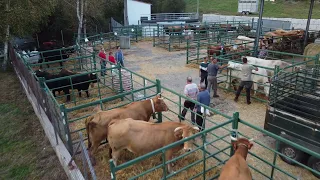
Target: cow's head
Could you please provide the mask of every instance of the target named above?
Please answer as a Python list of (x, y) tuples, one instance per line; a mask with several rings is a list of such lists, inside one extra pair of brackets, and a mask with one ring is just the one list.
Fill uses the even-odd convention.
[(39, 69), (35, 71), (36, 76), (39, 77), (43, 77), (47, 79), (50, 75), (51, 77), (51, 74), (45, 71), (43, 71), (40, 69)]
[[(184, 138), (187, 138), (195, 134), (200, 131), (198, 127), (192, 127), (188, 125), (183, 125), (185, 126), (177, 127), (174, 131), (174, 133), (175, 137), (179, 139), (180, 140)], [(188, 152), (192, 150), (193, 145), (192, 141), (186, 141), (184, 144), (184, 151)]]
[(252, 148), (253, 144), (252, 145), (252, 140), (249, 140), (245, 138), (238, 138), (237, 141), (233, 142), (232, 141), (232, 145), (235, 151), (237, 150), (239, 146), (243, 146), (247, 148), (249, 150)]
[(94, 83), (100, 82), (100, 80), (97, 75), (96, 73), (90, 73), (89, 76), (91, 84), (92, 89), (94, 87)]
[(168, 108), (165, 102), (164, 103), (164, 99), (161, 97), (161, 93), (160, 93), (155, 97), (153, 99), (155, 111), (156, 112), (168, 111)]

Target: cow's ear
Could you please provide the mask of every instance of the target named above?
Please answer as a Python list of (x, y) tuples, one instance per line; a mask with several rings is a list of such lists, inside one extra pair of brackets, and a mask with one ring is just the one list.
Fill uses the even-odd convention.
[(174, 134), (177, 138), (181, 139), (179, 138), (182, 138), (183, 131), (182, 127), (178, 127), (174, 130)]

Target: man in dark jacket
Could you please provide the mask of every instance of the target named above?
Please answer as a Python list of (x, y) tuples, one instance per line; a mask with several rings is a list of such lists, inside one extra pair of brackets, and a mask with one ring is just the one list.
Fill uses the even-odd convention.
[[(200, 86), (200, 91), (197, 96), (197, 100), (198, 102), (207, 106), (211, 105), (210, 104), (210, 95), (207, 89), (205, 84), (201, 83)], [(199, 127), (202, 132), (203, 130), (203, 123), (206, 123), (204, 122), (203, 121), (203, 115), (206, 115), (208, 111), (204, 112), (204, 108), (200, 106), (202, 105), (197, 104), (196, 107), (197, 116), (196, 119), (196, 123)]]

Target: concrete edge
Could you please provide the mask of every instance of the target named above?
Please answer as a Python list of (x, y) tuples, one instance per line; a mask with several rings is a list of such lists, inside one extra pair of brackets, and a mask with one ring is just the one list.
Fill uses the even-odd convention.
[(29, 101), (33, 107), (34, 111), (38, 118), (44, 130), (46, 135), (49, 140), (52, 147), (56, 153), (57, 156), (65, 172), (69, 179), (76, 180), (84, 180), (84, 178), (80, 170), (73, 160), (72, 163), (75, 168), (73, 170), (69, 169), (68, 164), (71, 159), (71, 156), (67, 149), (58, 135), (58, 144), (56, 144), (55, 132), (52, 124), (41, 106), (37, 106), (35, 102), (36, 102), (36, 99), (33, 93), (30, 90), (30, 94), (28, 91), (29, 87), (27, 85), (26, 81), (21, 76), (14, 66), (14, 68), (15, 72), (20, 81), (21, 84)]

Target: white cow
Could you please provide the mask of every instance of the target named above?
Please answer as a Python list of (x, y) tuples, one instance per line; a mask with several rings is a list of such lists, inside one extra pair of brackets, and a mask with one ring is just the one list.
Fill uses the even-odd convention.
[[(247, 46), (250, 47), (254, 47), (254, 41), (256, 40), (245, 36), (238, 36), (236, 40), (235, 41), (236, 44), (248, 43)], [(249, 43), (250, 42), (252, 43)]]
[[(264, 86), (264, 92), (267, 97), (268, 97), (270, 88), (270, 84), (267, 76), (268, 76), (266, 69), (260, 68), (258, 68), (258, 71), (253, 70), (252, 79), (254, 83), (253, 85), (254, 91), (254, 95), (256, 95), (256, 91), (258, 90), (258, 83), (262, 83)], [(242, 64), (236, 62), (230, 61), (227, 63), (231, 65), (227, 68), (233, 69), (231, 76), (234, 78), (241, 78), (241, 76)], [(232, 77), (228, 76), (226, 86), (227, 90), (229, 87), (229, 83), (227, 82), (231, 82), (230, 79)]]
[[(293, 64), (280, 60), (267, 60), (259, 58), (248, 56), (244, 56), (247, 58), (248, 62), (248, 64), (256, 65), (264, 67), (272, 68), (274, 69), (276, 65), (280, 67), (282, 69), (286, 67), (290, 66)], [(272, 76), (274, 76), (274, 70), (267, 70), (268, 74)], [(296, 71), (303, 68), (300, 66), (296, 66), (294, 69), (294, 71)], [(292, 70), (292, 68), (289, 68), (285, 70), (291, 72)], [(243, 58), (242, 56), (241, 59)]]

